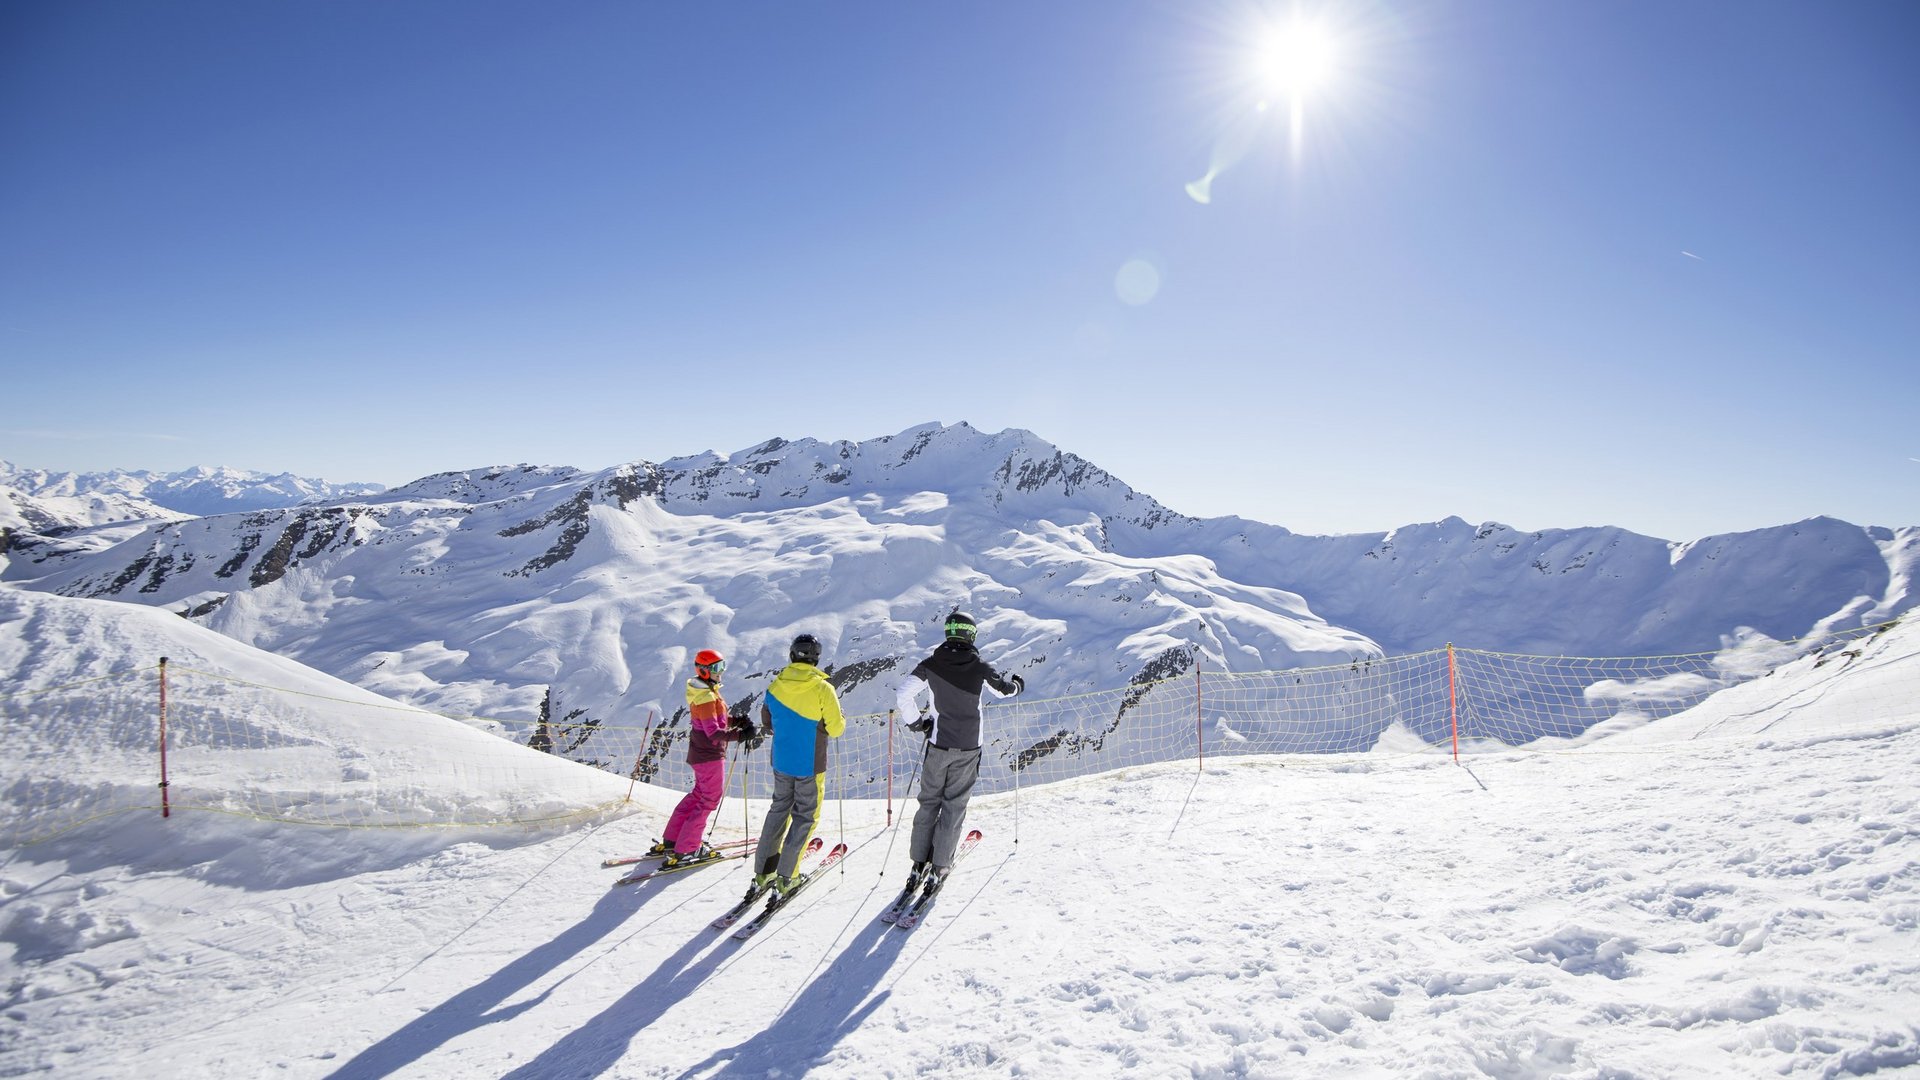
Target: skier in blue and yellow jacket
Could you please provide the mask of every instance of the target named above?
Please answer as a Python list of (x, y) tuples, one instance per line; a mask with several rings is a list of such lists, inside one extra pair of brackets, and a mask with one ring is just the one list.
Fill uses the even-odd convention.
[(783, 892), (796, 885), (799, 860), (820, 813), (829, 738), (841, 736), (846, 726), (838, 698), (826, 675), (819, 670), (821, 643), (810, 633), (796, 636), (789, 649), (790, 664), (777, 675), (764, 696), (761, 713), (764, 726), (771, 731), (774, 793), (755, 856), (755, 886)]

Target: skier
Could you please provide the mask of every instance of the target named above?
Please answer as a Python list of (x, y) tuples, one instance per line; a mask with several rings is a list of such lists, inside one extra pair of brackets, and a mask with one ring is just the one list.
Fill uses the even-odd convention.
[(755, 855), (754, 888), (786, 893), (799, 883), (798, 864), (821, 811), (828, 739), (840, 736), (846, 728), (837, 695), (824, 673), (819, 670), (821, 644), (812, 634), (801, 634), (792, 641), (789, 652), (790, 664), (777, 675), (762, 699), (762, 730), (771, 730), (774, 791)]
[(713, 850), (702, 841), (708, 820), (723, 798), (725, 742), (750, 739), (757, 733), (748, 717), (729, 718), (720, 685), (726, 664), (724, 657), (713, 649), (702, 649), (694, 657), (695, 677), (688, 680), (685, 687), (690, 718), (687, 761), (694, 774), (694, 786), (673, 809), (661, 838), (648, 854), (668, 856), (664, 866), (673, 867), (715, 857)]
[[(928, 737), (920, 773), (918, 800), (909, 850), (912, 866), (906, 885), (909, 892), (922, 881), (937, 881), (947, 874), (960, 838), (971, 791), (978, 776), (981, 756), (981, 693), (985, 685), (1010, 698), (1025, 688), (1020, 675), (998, 672), (981, 658), (975, 645), (977, 626), (973, 618), (956, 610), (946, 617), (944, 642), (898, 683), (896, 709), (900, 716), (920, 715), (908, 728)], [(918, 702), (922, 691), (931, 690), (932, 714), (928, 714)]]

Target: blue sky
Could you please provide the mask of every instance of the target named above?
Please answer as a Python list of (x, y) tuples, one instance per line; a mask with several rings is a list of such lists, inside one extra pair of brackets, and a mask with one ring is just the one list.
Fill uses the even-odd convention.
[[(772, 436), (866, 439), (932, 420), (1029, 429), (1190, 515), (1240, 514), (1306, 532), (1373, 531), (1450, 515), (1532, 529), (1608, 523), (1678, 540), (1830, 514), (1863, 524), (1920, 525), (1920, 65), (1920, 6), (1902, 0), (1685, 2), (1160, 3), (1082, 0), (953, 4), (577, 2), (86, 3), (17, 0), (0, 7), (0, 458), (45, 469), (235, 467), (396, 484), (433, 471), (526, 461), (587, 467), (749, 447)], [(1259, 27), (1299, 16), (1326, 28), (1340, 59), (1296, 109), (1248, 74)], [(1203, 205), (1187, 189), (1221, 159)]]

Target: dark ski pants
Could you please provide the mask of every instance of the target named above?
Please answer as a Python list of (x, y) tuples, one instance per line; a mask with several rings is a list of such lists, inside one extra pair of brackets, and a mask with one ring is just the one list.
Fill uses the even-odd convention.
[(962, 750), (944, 749), (929, 743), (921, 768), (919, 793), (910, 846), (910, 858), (915, 863), (930, 862), (939, 869), (950, 866), (963, 831), (964, 818), (972, 789), (978, 777), (981, 757), (981, 749)]
[(821, 775), (796, 777), (775, 770), (772, 802), (761, 833), (755, 857), (755, 873), (766, 873), (776, 869), (782, 878), (791, 877), (797, 868), (805, 847), (813, 832), (821, 809)]

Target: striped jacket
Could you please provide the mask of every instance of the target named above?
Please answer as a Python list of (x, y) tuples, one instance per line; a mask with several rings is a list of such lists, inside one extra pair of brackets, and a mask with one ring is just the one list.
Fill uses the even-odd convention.
[(699, 764), (724, 759), (724, 745), (728, 738), (729, 719), (725, 702), (721, 695), (718, 684), (710, 684), (702, 679), (696, 678), (687, 680), (686, 693), (690, 719), (687, 760), (689, 764)]

